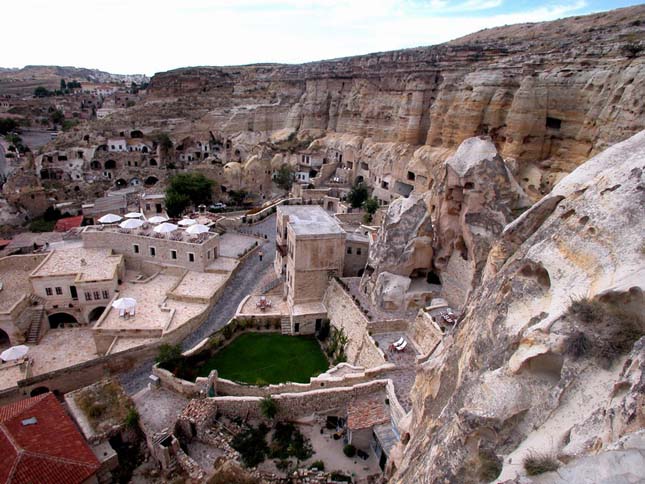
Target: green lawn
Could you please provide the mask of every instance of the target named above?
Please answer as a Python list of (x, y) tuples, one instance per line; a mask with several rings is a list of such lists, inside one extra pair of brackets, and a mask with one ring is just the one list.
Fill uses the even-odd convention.
[(198, 376), (207, 376), (211, 370), (217, 369), (219, 376), (230, 380), (252, 384), (271, 384), (287, 382), (308, 383), (310, 377), (318, 375), (328, 369), (328, 363), (318, 343), (314, 338), (290, 336), (273, 333), (245, 333), (236, 338), (233, 342), (218, 352), (201, 366), (198, 370)]

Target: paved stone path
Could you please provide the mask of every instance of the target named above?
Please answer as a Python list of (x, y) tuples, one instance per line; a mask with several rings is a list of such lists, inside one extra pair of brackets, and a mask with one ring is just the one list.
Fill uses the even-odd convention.
[[(246, 259), (242, 263), (235, 275), (228, 281), (224, 290), (218, 301), (211, 310), (206, 322), (182, 342), (183, 349), (187, 350), (226, 324), (234, 315), (240, 302), (249, 294), (259, 291), (275, 277), (273, 266), (275, 254), (275, 214), (249, 229), (252, 232), (266, 235), (266, 243), (259, 248), (263, 253), (262, 261), (259, 260), (259, 254), (257, 250)], [(147, 379), (151, 372), (153, 360), (143, 362), (134, 370), (123, 374), (119, 377), (121, 382), (129, 394), (134, 394), (148, 384)]]

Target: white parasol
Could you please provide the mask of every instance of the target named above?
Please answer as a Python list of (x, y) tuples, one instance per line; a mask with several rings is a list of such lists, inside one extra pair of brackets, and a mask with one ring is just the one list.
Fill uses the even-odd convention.
[(110, 213), (105, 215), (98, 219), (98, 222), (102, 224), (110, 224), (118, 222), (122, 220), (121, 216), (114, 214)]
[(125, 220), (119, 224), (119, 227), (125, 229), (135, 229), (141, 227), (145, 222), (139, 219), (134, 218), (130, 218), (130, 219)]
[(165, 222), (153, 228), (154, 232), (155, 232), (163, 234), (172, 232), (178, 229), (178, 226), (174, 224)]
[(154, 216), (150, 218), (147, 221), (153, 224), (159, 224), (167, 221), (168, 220), (166, 217), (160, 216)]
[(29, 347), (24, 345), (19, 345), (8, 348), (0, 354), (0, 358), (4, 361), (10, 361), (18, 359), (26, 355), (29, 350)]
[(127, 213), (124, 217), (130, 219), (137, 219), (143, 217), (143, 214), (139, 212), (129, 212), (131, 213)]
[(186, 227), (194, 225), (198, 222), (197, 221), (193, 219), (183, 219), (177, 223), (181, 226), (183, 227)]
[(205, 225), (201, 224), (196, 224), (187, 228), (186, 231), (188, 234), (195, 235), (208, 232), (209, 228)]
[(136, 303), (136, 299), (132, 298), (125, 297), (115, 300), (112, 304), (113, 308), (121, 310), (121, 309), (126, 310), (136, 307), (137, 301)]

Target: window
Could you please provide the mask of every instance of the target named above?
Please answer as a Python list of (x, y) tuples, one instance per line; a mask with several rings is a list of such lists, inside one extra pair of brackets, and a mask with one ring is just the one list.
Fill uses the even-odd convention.
[(92, 300), (92, 296), (91, 292), (87, 291), (83, 294), (85, 295), (85, 299), (86, 301), (90, 301)]
[(102, 293), (103, 299), (109, 299), (109, 292), (107, 290), (103, 290)]
[(352, 249), (351, 247), (347, 247), (347, 254), (352, 254)]
[(188, 258), (189, 262), (193, 262), (195, 261), (195, 257), (194, 253), (188, 253)]
[(176, 261), (177, 257), (177, 252), (178, 251), (174, 250), (169, 251), (171, 252), (171, 259), (175, 259)]
[(100, 295), (99, 291), (93, 291), (93, 296), (95, 300), (99, 300), (100, 299)]
[(407, 174), (407, 179), (411, 181), (414, 181), (416, 179), (416, 175), (412, 171), (408, 171)]
[(300, 325), (300, 323), (295, 323), (294, 326), (294, 331), (295, 333), (299, 333)]
[(362, 249), (361, 248), (357, 248), (356, 250), (356, 254), (359, 255), (361, 255), (362, 251)]
[(56, 295), (61, 295), (63, 294), (62, 289), (61, 287), (55, 287), (55, 291)]
[(211, 252), (209, 249), (207, 252), (207, 258), (210, 259), (211, 257)]
[(48, 296), (52, 296), (53, 292), (52, 293), (52, 288), (45, 288), (46, 295)]
[(139, 252), (139, 246), (138, 244), (134, 244), (133, 247), (133, 252), (136, 254), (140, 253)]
[(156, 255), (156, 248), (154, 247), (150, 247), (149, 252), (150, 250), (150, 256), (155, 257)]

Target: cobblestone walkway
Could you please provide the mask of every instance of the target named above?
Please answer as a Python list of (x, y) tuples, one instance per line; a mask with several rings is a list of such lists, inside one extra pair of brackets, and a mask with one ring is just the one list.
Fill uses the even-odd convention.
[[(266, 243), (259, 248), (263, 254), (262, 261), (259, 260), (259, 252), (256, 251), (246, 259), (236, 273), (227, 283), (222, 295), (212, 309), (205, 323), (183, 341), (182, 346), (184, 350), (189, 349), (206, 337), (222, 327), (233, 317), (238, 306), (244, 297), (260, 290), (276, 276), (273, 267), (275, 252), (275, 225), (276, 217), (273, 215), (251, 228), (252, 232), (266, 235)], [(121, 382), (129, 394), (134, 394), (147, 384), (147, 379), (151, 372), (153, 360), (143, 362), (134, 370), (123, 374), (119, 377)]]

